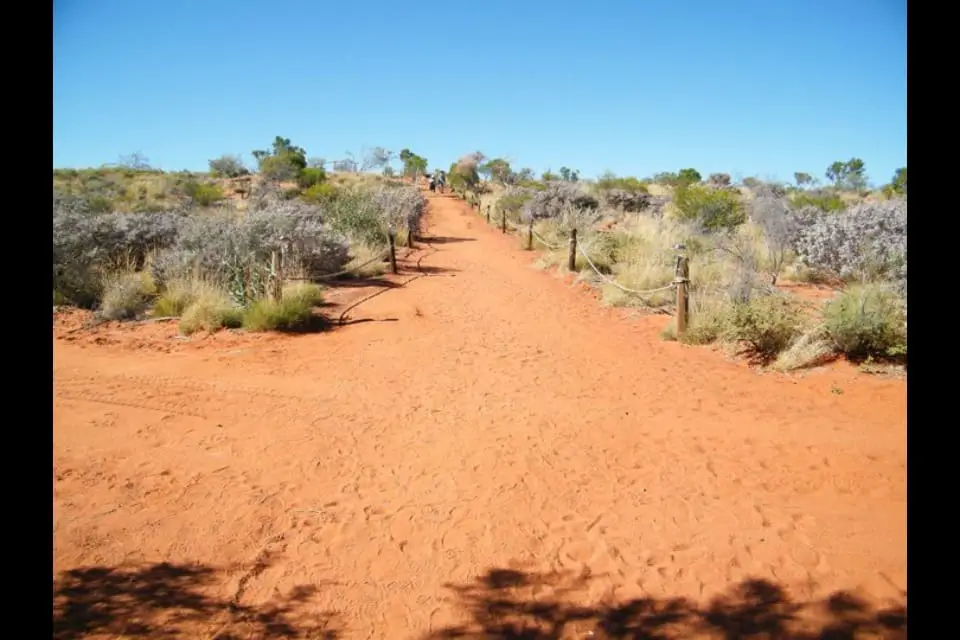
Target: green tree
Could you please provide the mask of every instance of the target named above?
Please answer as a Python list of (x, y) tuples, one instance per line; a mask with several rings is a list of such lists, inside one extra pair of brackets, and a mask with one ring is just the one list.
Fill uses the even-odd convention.
[(516, 174), (516, 181), (529, 181), (534, 180), (535, 176), (533, 169), (524, 167), (520, 169)]
[(478, 173), (485, 175), (492, 181), (501, 184), (506, 184), (512, 180), (514, 174), (508, 161), (503, 158), (494, 158), (478, 166)]
[(549, 169), (543, 172), (540, 179), (544, 182), (556, 181), (560, 177), (554, 173)]
[(903, 167), (896, 170), (891, 185), (894, 192), (898, 194), (905, 195), (907, 194), (907, 167)]
[(794, 179), (797, 186), (802, 187), (813, 184), (814, 180), (810, 174), (802, 172), (794, 172)]
[(693, 184), (698, 183), (702, 180), (702, 176), (696, 169), (690, 168), (680, 169), (677, 175), (678, 182), (682, 184)]
[(865, 172), (865, 164), (863, 160), (858, 158), (852, 158), (846, 162), (836, 161), (827, 168), (825, 174), (828, 180), (832, 182), (836, 188), (841, 189), (845, 188), (859, 190), (865, 188), (867, 182), (867, 178)]
[(559, 173), (562, 180), (566, 182), (578, 182), (580, 177), (579, 171), (571, 169), (568, 167), (564, 166), (560, 168)]
[(293, 145), (289, 138), (284, 138), (276, 135), (270, 150), (255, 150), (251, 153), (257, 162), (260, 171), (267, 179), (283, 180), (296, 178), (302, 170), (307, 167), (306, 152), (301, 148)]
[(425, 175), (427, 171), (428, 163), (427, 159), (420, 156), (405, 148), (399, 153), (399, 157), (403, 165), (403, 176), (415, 179), (420, 176)]
[(480, 178), (478, 168), (483, 164), (484, 156), (480, 151), (464, 155), (451, 165), (448, 175), (448, 179), (452, 188), (462, 191), (465, 188), (474, 188), (480, 183)]

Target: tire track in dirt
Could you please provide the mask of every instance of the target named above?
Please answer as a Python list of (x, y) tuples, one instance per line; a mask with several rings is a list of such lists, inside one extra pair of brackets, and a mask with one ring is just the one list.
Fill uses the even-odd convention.
[[(394, 323), (361, 323), (211, 360), (209, 355), (138, 353), (113, 345), (90, 349), (55, 341), (55, 556), (58, 569), (130, 559), (188, 561), (229, 568), (221, 589), (231, 595), (252, 566), (257, 575), (242, 582), (241, 599), (252, 606), (303, 584), (324, 585), (307, 607), (341, 613), (348, 637), (413, 637), (459, 616), (443, 584), (467, 582), (487, 569), (517, 565), (592, 574), (589, 599), (665, 595), (704, 598), (751, 574), (820, 590), (862, 586), (881, 597), (905, 582), (905, 395), (901, 381), (850, 380), (835, 372), (798, 379), (756, 374), (709, 351), (662, 343), (650, 321), (628, 321), (563, 280), (535, 270), (513, 240), (489, 229), (452, 198), (432, 197), (428, 215), (432, 252), (422, 263), (447, 277), (427, 277), (364, 302), (356, 311), (369, 318), (399, 318)], [(829, 393), (833, 383), (846, 386), (843, 397)], [(281, 540), (263, 556), (264, 540)]]

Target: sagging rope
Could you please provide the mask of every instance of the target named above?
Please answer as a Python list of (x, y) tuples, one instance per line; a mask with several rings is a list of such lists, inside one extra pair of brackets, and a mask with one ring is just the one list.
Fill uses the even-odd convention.
[(577, 249), (597, 275), (604, 283), (609, 284), (627, 293), (643, 297), (656, 293), (673, 289), (676, 287), (675, 282), (665, 286), (649, 290), (636, 290), (624, 286), (602, 273), (593, 262), (582, 245), (578, 244)]
[(360, 265), (346, 269), (336, 273), (319, 276), (309, 279), (320, 281), (334, 279), (341, 276), (356, 272), (365, 267), (375, 262), (384, 260), (389, 255), (390, 249), (386, 247), (380, 254)]

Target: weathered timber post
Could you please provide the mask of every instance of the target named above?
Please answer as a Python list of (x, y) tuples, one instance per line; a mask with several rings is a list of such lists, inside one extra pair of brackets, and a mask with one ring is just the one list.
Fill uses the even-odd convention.
[(573, 227), (570, 231), (569, 242), (568, 269), (572, 272), (576, 272), (577, 233), (577, 229)]
[(688, 289), (689, 279), (689, 265), (688, 258), (683, 255), (677, 255), (675, 283), (677, 290), (677, 296), (676, 303), (677, 307), (676, 324), (676, 332), (678, 337), (684, 333), (687, 327), (689, 310), (689, 293)]
[(389, 252), (389, 256), (391, 269), (391, 273), (396, 274), (398, 272), (396, 260), (395, 237), (395, 231), (391, 229), (388, 234)]

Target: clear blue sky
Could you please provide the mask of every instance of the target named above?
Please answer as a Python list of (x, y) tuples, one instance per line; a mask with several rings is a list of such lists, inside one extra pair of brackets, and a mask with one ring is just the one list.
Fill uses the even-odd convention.
[(688, 2), (491, 0), (479, 3), (408, 3), (392, 1), (196, 0), (57, 0), (54, 7), (54, 167), (84, 167), (116, 162), (120, 155), (140, 150), (159, 168), (205, 170), (208, 159), (227, 153), (248, 154), (283, 134), (312, 155), (333, 159), (377, 145), (398, 151), (405, 146), (429, 159), (431, 167), (445, 167), (463, 153), (479, 150), (540, 171), (567, 165), (592, 178), (605, 170), (640, 176), (692, 166), (701, 172), (788, 179), (798, 170), (821, 176), (831, 161), (862, 157), (872, 182), (885, 183), (906, 160), (906, 0), (701, 1)]

